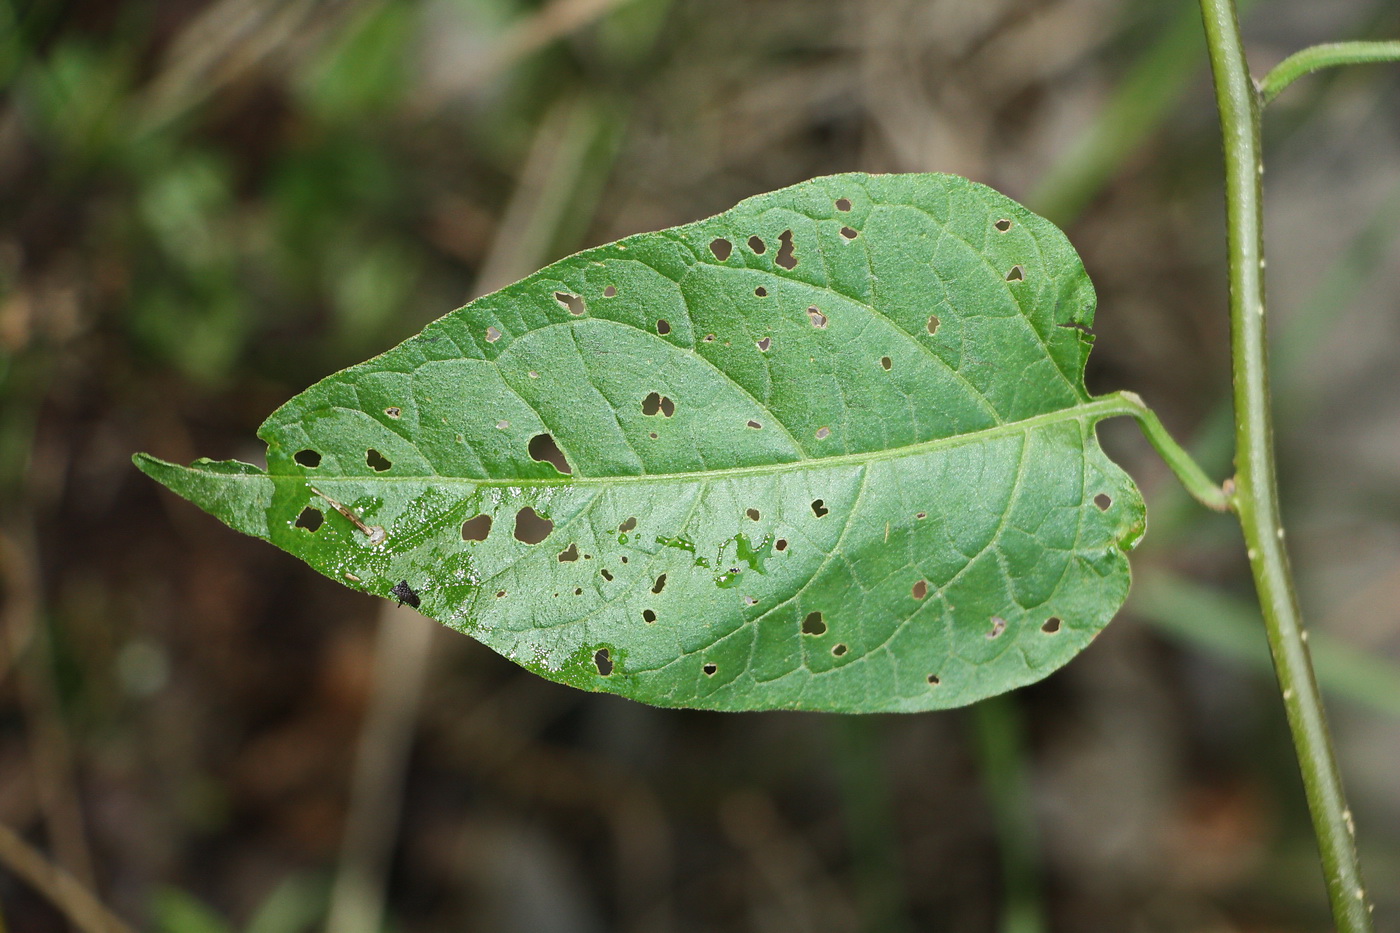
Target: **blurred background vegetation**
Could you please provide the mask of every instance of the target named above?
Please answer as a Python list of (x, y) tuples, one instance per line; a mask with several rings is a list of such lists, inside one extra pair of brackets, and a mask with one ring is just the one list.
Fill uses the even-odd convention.
[[(1301, 793), (1235, 530), (1187, 501), (1128, 425), (1106, 425), (1104, 441), (1145, 487), (1152, 522), (1128, 608), (1083, 657), (1042, 684), (970, 710), (899, 718), (663, 712), (535, 680), (480, 646), (337, 586), (282, 553), (233, 533), (138, 475), (129, 454), (260, 460), (254, 429), (276, 405), (323, 375), (379, 352), (465, 301), (580, 247), (709, 215), (748, 195), (832, 171), (952, 171), (992, 184), (1067, 228), (1101, 291), (1090, 390), (1137, 389), (1221, 477), (1229, 465), (1220, 149), (1195, 2), (1168, 0), (0, 0), (0, 831), (0, 913), (5, 931), (101, 930), (103, 921), (35, 858), (57, 865), (134, 928), (164, 933), (441, 931), (1322, 931), (1330, 926)], [(1270, 280), (1286, 518), (1382, 931), (1400, 931), (1400, 161), (1400, 69), (1372, 66), (1309, 77), (1269, 109)], [(1256, 74), (1310, 42), (1400, 35), (1400, 10), (1386, 0), (1255, 0), (1244, 17)]]

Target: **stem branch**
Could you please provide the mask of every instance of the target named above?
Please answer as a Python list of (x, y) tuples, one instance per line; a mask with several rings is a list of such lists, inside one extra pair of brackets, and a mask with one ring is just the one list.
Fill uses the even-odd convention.
[(1373, 929), (1355, 845), (1351, 815), (1347, 806), (1310, 657), (1284, 543), (1276, 485), (1265, 332), (1261, 185), (1262, 165), (1259, 125), (1261, 100), (1249, 73), (1233, 0), (1200, 0), (1220, 116), (1225, 161), (1237, 476), (1234, 503), (1244, 535), (1275, 668), (1302, 775), (1327, 889), (1338, 933), (1370, 933)]
[(1352, 41), (1316, 45), (1302, 50), (1290, 56), (1273, 68), (1259, 83), (1260, 104), (1266, 105), (1271, 102), (1290, 84), (1297, 79), (1320, 69), (1345, 65), (1400, 61), (1400, 41)]

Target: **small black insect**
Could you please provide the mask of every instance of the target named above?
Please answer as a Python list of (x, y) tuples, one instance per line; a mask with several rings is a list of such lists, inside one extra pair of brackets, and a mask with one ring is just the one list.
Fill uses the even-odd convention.
[(390, 595), (398, 600), (398, 604), (401, 608), (403, 604), (407, 604), (411, 607), (417, 609), (420, 605), (420, 599), (417, 593), (411, 588), (406, 580), (402, 580), (391, 589)]

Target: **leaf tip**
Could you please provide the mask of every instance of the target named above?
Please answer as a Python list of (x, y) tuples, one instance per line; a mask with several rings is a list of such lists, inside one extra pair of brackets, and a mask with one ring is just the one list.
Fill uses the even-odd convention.
[(253, 465), (234, 460), (222, 461), (198, 459), (187, 467), (172, 463), (139, 451), (132, 456), (132, 463), (145, 474), (171, 491), (193, 503), (241, 532), (262, 538), (268, 537), (267, 510), (271, 504), (274, 482), (264, 471)]
[(175, 471), (182, 469), (176, 465), (142, 452), (132, 454), (132, 462), (134, 466), (146, 475), (169, 488)]

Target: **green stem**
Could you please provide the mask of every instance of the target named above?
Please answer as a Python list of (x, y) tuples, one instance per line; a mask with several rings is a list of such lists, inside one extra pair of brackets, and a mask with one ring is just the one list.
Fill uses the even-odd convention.
[(1001, 857), (1004, 908), (999, 928), (1002, 933), (1043, 933), (1047, 928), (1045, 905), (1041, 889), (1036, 820), (1032, 805), (1031, 781), (1027, 772), (1025, 722), (1015, 696), (1005, 694), (986, 699), (970, 707), (983, 787), (994, 819)]
[(1273, 660), (1302, 775), (1337, 933), (1369, 933), (1373, 931), (1349, 814), (1308, 649), (1285, 547), (1276, 487), (1265, 334), (1261, 185), (1262, 163), (1259, 126), (1260, 98), (1249, 74), (1233, 0), (1200, 0), (1214, 80), (1224, 146), (1237, 472), (1234, 504), (1244, 535)]
[[(1159, 568), (1134, 575), (1131, 606), (1135, 618), (1143, 618), (1168, 637), (1220, 658), (1270, 674), (1272, 665), (1266, 643), (1259, 640), (1260, 616), (1255, 602), (1221, 591)], [(1310, 637), (1308, 645), (1320, 687), (1329, 702), (1343, 701), (1400, 723), (1400, 666), (1382, 655), (1321, 631)]]
[(906, 894), (900, 871), (899, 833), (887, 770), (883, 767), (888, 741), (887, 721), (882, 717), (841, 717), (828, 718), (842, 803), (851, 852), (851, 867), (862, 933), (908, 933), (910, 927)]
[(1345, 65), (1400, 61), (1400, 41), (1352, 41), (1316, 45), (1293, 54), (1277, 65), (1258, 84), (1261, 104), (1266, 105), (1271, 102), (1290, 84), (1297, 79), (1320, 69)]

